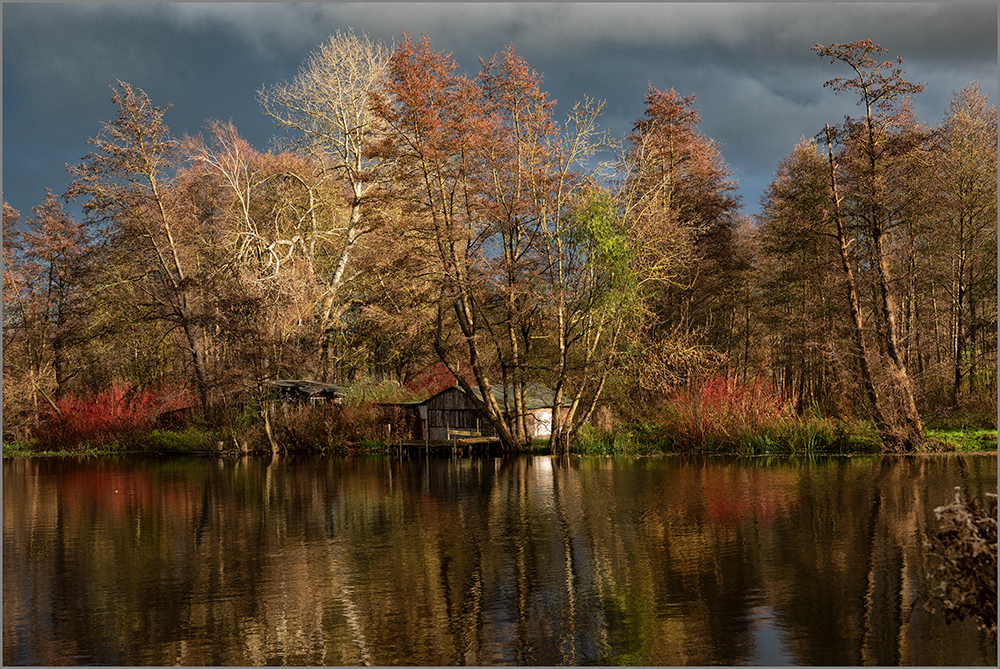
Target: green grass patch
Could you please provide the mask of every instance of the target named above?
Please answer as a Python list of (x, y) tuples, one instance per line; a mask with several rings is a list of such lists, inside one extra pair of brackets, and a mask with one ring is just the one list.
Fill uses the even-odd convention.
[(926, 429), (925, 434), (926, 443), (923, 449), (927, 452), (964, 452), (997, 451), (997, 429)]
[(117, 440), (105, 441), (99, 443), (85, 442), (74, 445), (69, 448), (55, 449), (36, 439), (7, 443), (3, 443), (3, 457), (11, 457), (85, 455), (102, 455), (155, 452), (162, 453), (188, 453), (214, 451), (218, 439), (213, 431), (195, 426), (190, 426), (180, 431), (155, 429), (145, 435), (135, 435), (126, 442)]
[(21, 440), (12, 442), (3, 442), (2, 453), (4, 457), (22, 457), (36, 455), (37, 442), (33, 440)]
[(881, 452), (882, 448), (877, 434), (868, 422), (835, 420), (807, 412), (803, 417), (789, 416), (750, 428), (734, 429), (706, 429), (693, 440), (690, 431), (670, 420), (635, 422), (617, 433), (605, 433), (589, 427), (581, 431), (575, 451), (583, 455), (647, 455), (661, 453), (684, 453), (698, 455), (733, 455), (748, 456), (771, 455), (852, 454)]
[(213, 432), (196, 426), (190, 426), (182, 431), (177, 431), (158, 429), (151, 431), (143, 440), (143, 450), (157, 452), (184, 453), (214, 451), (219, 440)]
[(631, 429), (624, 431), (606, 431), (592, 425), (585, 425), (579, 431), (571, 448), (572, 452), (579, 455), (592, 456), (622, 456), (626, 455), (639, 456), (662, 454), (662, 439), (652, 435), (657, 433), (656, 426), (640, 423), (636, 423)]
[(873, 453), (882, 451), (880, 439), (870, 423), (862, 420), (848, 421), (825, 418), (815, 412), (806, 411), (803, 416), (792, 416), (766, 427), (759, 432), (744, 434), (743, 441), (746, 447), (743, 454), (753, 455), (774, 454), (790, 454), (803, 455), (822, 454)]
[(107, 455), (124, 453), (128, 449), (118, 441), (112, 441), (100, 444), (84, 443), (69, 449), (65, 448), (59, 449), (48, 447), (35, 439), (8, 443), (3, 443), (3, 457), (13, 458), (17, 457), (54, 456)]

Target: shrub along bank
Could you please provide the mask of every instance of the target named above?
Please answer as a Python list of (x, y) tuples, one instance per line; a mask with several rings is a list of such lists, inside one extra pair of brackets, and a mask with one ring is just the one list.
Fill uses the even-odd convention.
[[(579, 454), (612, 455), (669, 453), (751, 455), (778, 454), (834, 454), (877, 453), (884, 449), (871, 422), (860, 419), (828, 416), (820, 407), (812, 406), (797, 413), (794, 399), (767, 381), (757, 378), (745, 380), (714, 376), (687, 385), (654, 404), (647, 405), (637, 414), (610, 430), (587, 425), (579, 434), (575, 448)], [(934, 452), (997, 450), (997, 432), (995, 425), (990, 429), (971, 428), (927, 429), (923, 452)]]
[[(89, 396), (66, 396), (55, 403), (29, 440), (4, 445), (4, 456), (49, 453), (194, 453), (224, 451), (255, 452), (278, 449), (301, 452), (359, 453), (384, 451), (388, 441), (409, 436), (401, 413), (378, 406), (379, 402), (413, 399), (414, 390), (384, 382), (359, 385), (340, 405), (327, 407), (293, 406), (274, 412), (268, 421), (263, 420), (266, 396), (238, 411), (232, 411), (211, 423), (185, 421), (169, 427), (162, 424), (162, 416), (171, 416), (193, 402), (184, 389), (137, 389), (121, 383)], [(645, 408), (642, 414), (606, 423), (604, 428), (588, 425), (580, 431), (570, 450), (580, 455), (647, 455), (666, 453), (755, 455), (772, 454), (870, 453), (882, 450), (875, 430), (866, 421), (829, 417), (815, 407), (796, 413), (793, 400), (771, 384), (759, 379), (744, 381), (717, 376), (694, 383)], [(927, 429), (925, 452), (997, 450), (997, 429)], [(536, 442), (530, 452), (546, 452), (545, 442)]]

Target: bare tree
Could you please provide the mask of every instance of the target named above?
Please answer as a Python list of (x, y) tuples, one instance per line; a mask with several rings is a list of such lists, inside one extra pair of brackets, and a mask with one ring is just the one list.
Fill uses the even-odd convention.
[[(891, 449), (914, 450), (923, 440), (923, 424), (916, 405), (915, 392), (899, 344), (895, 287), (890, 266), (890, 247), (894, 226), (900, 222), (894, 219), (891, 203), (892, 187), (888, 167), (892, 161), (912, 150), (918, 143), (912, 133), (893, 133), (909, 113), (905, 105), (906, 96), (923, 91), (923, 84), (914, 84), (903, 79), (902, 60), (878, 62), (874, 59), (888, 51), (868, 40), (848, 44), (816, 45), (813, 49), (821, 57), (849, 65), (856, 75), (851, 79), (835, 78), (824, 84), (838, 93), (846, 91), (857, 94), (866, 114), (858, 121), (847, 119), (838, 133), (826, 132), (831, 142), (835, 135), (844, 141), (846, 150), (840, 162), (850, 162), (849, 198), (838, 192), (831, 180), (838, 221), (848, 214), (860, 223), (871, 249), (871, 264), (876, 298), (874, 306), (876, 335), (887, 356), (886, 368), (891, 379), (890, 390), (885, 399), (893, 404), (894, 410), (874, 409), (883, 419), (879, 430), (884, 441)], [(831, 174), (838, 170), (831, 148), (830, 154)], [(864, 364), (871, 365), (870, 356), (865, 354)]]
[[(949, 293), (954, 306), (950, 311), (952, 320), (949, 330), (954, 333), (952, 346), (952, 403), (957, 406), (961, 401), (966, 380), (972, 391), (975, 377), (973, 373), (982, 354), (976, 350), (976, 333), (992, 321), (994, 329), (986, 334), (995, 340), (997, 217), (997, 124), (996, 107), (990, 105), (976, 83), (955, 93), (940, 129), (940, 150), (935, 152), (931, 191), (934, 195), (934, 205), (929, 214), (929, 235), (933, 242), (932, 252), (941, 253), (936, 264), (941, 269), (941, 283)], [(991, 319), (980, 314), (993, 313)]]
[[(352, 30), (344, 34), (338, 31), (323, 45), (309, 56), (292, 82), (280, 84), (258, 91), (258, 101), (279, 127), (294, 132), (289, 144), (308, 157), (320, 177), (337, 178), (346, 188), (348, 213), (340, 230), (339, 247), (329, 271), (317, 275), (326, 291), (319, 313), (325, 342), (329, 339), (330, 329), (344, 303), (337, 292), (351, 273), (348, 269), (359, 238), (374, 227), (378, 219), (368, 202), (379, 186), (381, 159), (366, 155), (366, 147), (383, 133), (382, 121), (370, 110), (369, 97), (383, 90), (391, 51), (380, 42), (373, 41), (366, 35), (356, 36)], [(290, 173), (306, 190), (312, 200), (316, 195), (308, 175)]]
[(162, 119), (166, 109), (154, 106), (142, 90), (134, 91), (130, 84), (118, 81), (118, 89), (113, 89), (112, 100), (118, 107), (117, 117), (104, 125), (102, 133), (89, 141), (97, 149), (84, 157), (82, 164), (66, 167), (75, 178), (67, 190), (67, 198), (86, 197), (83, 209), (89, 220), (106, 223), (114, 243), (131, 249), (145, 261), (141, 271), (156, 289), (148, 296), (158, 317), (181, 330), (190, 360), (203, 412), (209, 412), (209, 381), (202, 340), (202, 315), (199, 311), (198, 275), (201, 267), (185, 242), (186, 217), (171, 188), (175, 172), (179, 165), (178, 142), (172, 137)]

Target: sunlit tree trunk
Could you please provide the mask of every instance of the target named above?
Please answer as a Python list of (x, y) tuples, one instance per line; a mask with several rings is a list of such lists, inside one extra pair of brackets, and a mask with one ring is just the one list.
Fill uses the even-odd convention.
[(836, 167), (832, 146), (831, 130), (827, 124), (826, 133), (828, 147), (830, 183), (833, 214), (836, 225), (842, 269), (846, 280), (855, 350), (861, 374), (861, 381), (870, 407), (870, 411), (880, 435), (891, 443), (895, 443), (899, 438), (886, 419), (883, 413), (881, 399), (875, 385), (869, 359), (869, 355), (864, 336), (864, 328), (849, 250), (849, 241), (846, 234), (841, 211), (841, 197), (837, 186)]

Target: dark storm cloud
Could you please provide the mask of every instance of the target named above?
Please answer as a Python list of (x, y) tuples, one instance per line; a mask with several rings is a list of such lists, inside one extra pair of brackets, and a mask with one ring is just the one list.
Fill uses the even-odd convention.
[(487, 58), (513, 41), (519, 54), (544, 75), (544, 87), (559, 103), (560, 116), (585, 95), (606, 101), (604, 125), (619, 137), (641, 113), (648, 85), (695, 95), (704, 133), (722, 144), (723, 155), (737, 173), (748, 211), (753, 211), (778, 161), (799, 139), (858, 111), (853, 98), (822, 88), (825, 80), (850, 74), (811, 53), (813, 44), (870, 39), (903, 56), (908, 78), (929, 83), (927, 92), (915, 99), (915, 110), (925, 123), (938, 123), (954, 91), (977, 78), (995, 104), (997, 69), (997, 4), (673, 3), (409, 3), (317, 4), (221, 3), (131, 4), (4, 4), (4, 197), (23, 213), (41, 201), (44, 185), (61, 192), (67, 180), (62, 164), (76, 163), (87, 150), (86, 143), (115, 112), (108, 87), (119, 78), (145, 90), (157, 105), (174, 104), (165, 119), (176, 134), (198, 132), (208, 118), (231, 119), (255, 146), (264, 150), (275, 131), (253, 99), (257, 88), (292, 78), (307, 54), (337, 30), (354, 29), (391, 44), (405, 29), (415, 38), (426, 31), (438, 49), (450, 52), (467, 72), (475, 73), (480, 56)]

